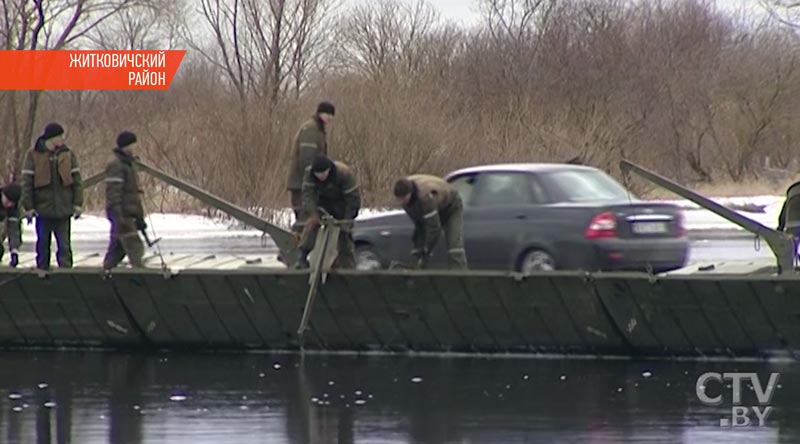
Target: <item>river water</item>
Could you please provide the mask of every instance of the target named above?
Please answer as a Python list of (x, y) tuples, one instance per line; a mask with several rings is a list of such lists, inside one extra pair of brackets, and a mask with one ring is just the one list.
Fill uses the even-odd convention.
[[(95, 352), (36, 352), (0, 353), (0, 441), (10, 443), (506, 443), (800, 443), (800, 370), (790, 361), (761, 362), (563, 359), (545, 358), (433, 357), (425, 356), (286, 354), (148, 355)], [(772, 372), (779, 374), (764, 427), (758, 427), (755, 415), (750, 413), (752, 425), (740, 428), (720, 427), (720, 419), (731, 416), (732, 390), (716, 380), (706, 383), (708, 397), (722, 396), (721, 405), (707, 406), (699, 400), (695, 389), (698, 377), (707, 372), (756, 372), (764, 388)], [(752, 385), (743, 384), (742, 406), (758, 405)]]

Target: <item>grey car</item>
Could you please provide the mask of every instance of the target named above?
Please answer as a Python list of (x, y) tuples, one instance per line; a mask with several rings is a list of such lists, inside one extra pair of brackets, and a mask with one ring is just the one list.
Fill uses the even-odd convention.
[[(684, 267), (690, 248), (681, 209), (674, 205), (639, 200), (609, 175), (596, 168), (571, 164), (521, 163), (489, 165), (460, 169), (449, 174), (444, 178), (458, 190), (464, 202), (463, 234), (470, 269), (503, 270), (526, 272), (556, 270), (636, 270), (662, 272)], [(354, 238), (357, 250), (357, 268), (362, 269), (390, 268), (395, 265), (411, 265), (413, 223), (401, 209), (358, 219), (354, 227)], [(431, 261), (431, 268), (443, 268), (447, 265), (443, 235)]]

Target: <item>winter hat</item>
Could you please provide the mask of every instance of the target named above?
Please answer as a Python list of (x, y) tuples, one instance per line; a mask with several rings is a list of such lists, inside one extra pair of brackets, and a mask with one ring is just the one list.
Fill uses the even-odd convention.
[(117, 141), (117, 145), (119, 148), (123, 148), (137, 142), (137, 139), (134, 133), (128, 131), (124, 131), (118, 134)]
[(317, 108), (317, 114), (321, 114), (324, 113), (332, 115), (332, 116), (335, 115), (335, 108), (333, 104), (329, 102), (325, 101), (320, 103), (319, 104)]
[(329, 170), (334, 166), (333, 162), (327, 157), (323, 155), (318, 155), (312, 160), (311, 170), (313, 173), (317, 173)]
[(412, 193), (414, 189), (414, 184), (410, 180), (406, 178), (402, 178), (397, 181), (394, 186), (393, 193), (395, 197), (403, 197), (408, 195)]
[(57, 123), (49, 123), (45, 128), (42, 137), (44, 140), (48, 140), (63, 134), (64, 130), (62, 126)]
[(15, 203), (15, 204), (19, 202), (21, 195), (21, 186), (15, 183), (12, 183), (2, 188), (2, 192), (6, 197), (9, 200)]

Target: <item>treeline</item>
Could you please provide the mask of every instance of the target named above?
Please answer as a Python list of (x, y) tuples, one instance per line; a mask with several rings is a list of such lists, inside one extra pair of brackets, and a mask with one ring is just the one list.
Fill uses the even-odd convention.
[[(482, 20), (472, 29), (441, 21), (435, 10), (423, 2), (408, 4), (399, 0), (371, 1), (343, 10), (325, 0), (288, 0), (280, 7), (257, 0), (205, 0), (161, 3), (143, 0), (111, 16), (71, 44), (103, 48), (187, 48), (189, 52), (168, 92), (52, 92), (39, 96), (33, 135), (49, 120), (62, 121), (88, 172), (101, 170), (118, 131), (127, 128), (139, 134), (142, 158), (241, 205), (274, 208), (289, 205), (285, 185), (292, 136), (320, 99), (333, 100), (338, 110), (330, 136), (331, 152), (357, 169), (367, 206), (388, 204), (393, 179), (416, 171), (442, 174), (459, 167), (488, 162), (523, 161), (562, 161), (577, 157), (620, 178), (618, 163), (623, 156), (689, 185), (759, 180), (767, 174), (763, 163), (794, 172), (800, 128), (798, 43), (792, 29), (768, 16), (720, 9), (722, 2), (695, 0), (482, 0)], [(22, 149), (30, 147), (23, 130), (33, 94), (0, 92), (0, 128), (8, 171), (15, 169)], [(182, 210), (196, 204), (147, 182), (156, 209)]]

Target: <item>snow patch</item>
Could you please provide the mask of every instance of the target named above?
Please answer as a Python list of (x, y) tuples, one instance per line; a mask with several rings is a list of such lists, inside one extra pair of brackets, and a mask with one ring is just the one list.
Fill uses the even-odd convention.
[[(213, 218), (200, 215), (192, 215), (172, 213), (156, 213), (149, 216), (146, 221), (149, 227), (148, 232), (153, 235), (153, 229), (158, 237), (173, 239), (194, 239), (248, 237), (257, 238), (261, 236), (261, 232), (245, 226), (223, 215)], [(712, 198), (716, 202), (769, 227), (775, 227), (784, 198), (783, 196), (763, 196)], [(720, 230), (742, 230), (738, 226), (711, 212), (703, 209), (688, 200), (656, 200), (660, 202), (675, 204), (684, 209), (686, 227), (689, 231)], [(80, 219), (72, 221), (72, 240), (100, 240), (109, 238), (110, 222), (103, 216), (84, 214)], [(366, 208), (361, 210), (357, 220), (366, 220), (385, 215), (402, 214), (402, 210), (394, 209)], [(279, 225), (288, 228), (293, 218), (291, 210), (287, 208), (271, 212), (270, 220)], [(31, 243), (35, 241), (35, 230), (33, 225), (26, 225), (23, 221), (23, 240)]]

